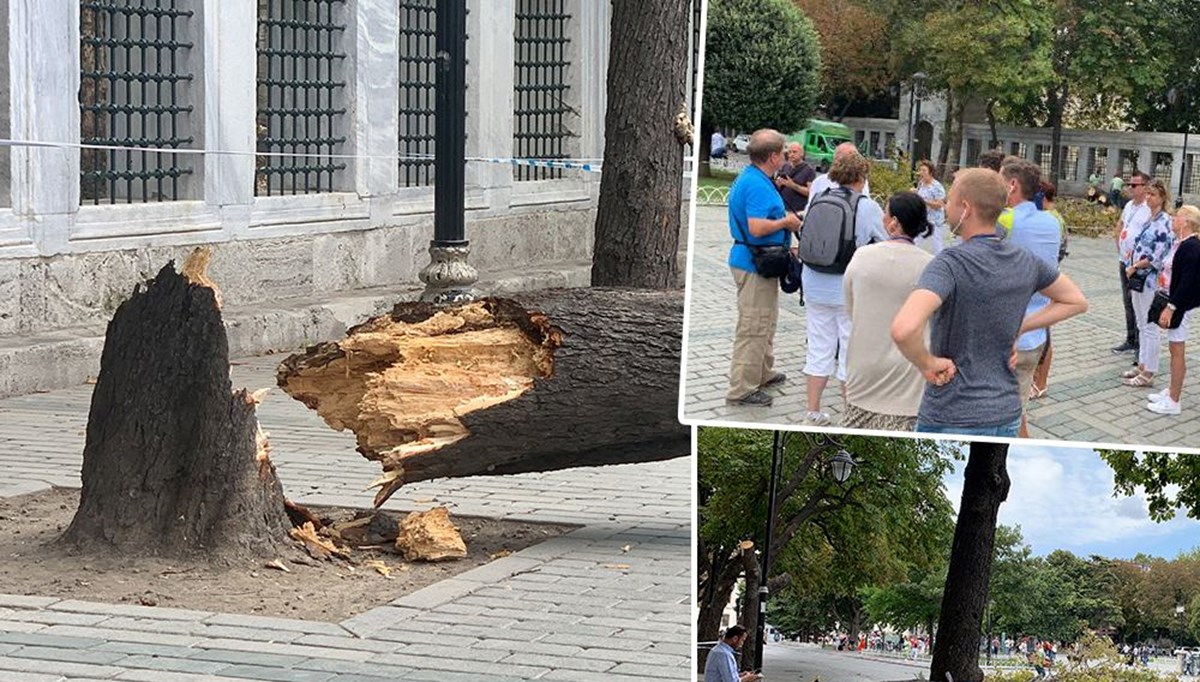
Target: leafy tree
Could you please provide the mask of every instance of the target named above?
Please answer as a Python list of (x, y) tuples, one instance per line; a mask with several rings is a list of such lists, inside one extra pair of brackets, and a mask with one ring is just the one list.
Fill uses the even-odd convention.
[(1115, 493), (1129, 496), (1143, 494), (1149, 503), (1149, 515), (1154, 521), (1162, 522), (1171, 520), (1179, 510), (1184, 510), (1189, 517), (1200, 520), (1200, 456), (1164, 453), (1121, 451), (1107, 451), (1100, 451), (1100, 455), (1114, 471)]
[(703, 101), (703, 121), (711, 134), (712, 126), (730, 127), (746, 131), (767, 127), (774, 128), (786, 133), (803, 127), (819, 98), (821, 68), (820, 45), (811, 21), (789, 0), (710, 0), (708, 14), (708, 29), (705, 53), (705, 79)]
[(887, 90), (893, 81), (888, 60), (880, 57), (891, 53), (891, 43), (885, 18), (862, 3), (844, 0), (793, 0), (811, 20), (820, 36), (822, 71), (823, 100), (825, 108), (835, 118), (841, 118), (849, 107), (857, 100), (869, 98)]
[[(936, 441), (849, 437), (836, 441), (822, 434), (790, 433), (782, 461), (769, 579), (789, 576), (797, 593), (828, 596), (838, 617), (848, 623), (857, 616), (865, 619), (857, 591), (873, 580), (901, 580), (910, 566), (921, 564), (943, 552), (950, 529), (952, 509), (943, 492), (941, 479), (951, 460)], [(747, 564), (747, 555), (739, 549), (744, 540), (763, 547), (773, 433), (765, 431), (704, 428), (698, 434), (699, 505), (698, 510), (698, 631), (701, 641), (716, 638), (721, 613), (741, 575), (759, 567)], [(838, 484), (829, 473), (828, 460), (840, 449), (846, 449), (858, 463), (847, 483)]]
[(914, 570), (907, 582), (885, 586), (865, 588), (862, 593), (867, 611), (873, 622), (886, 624), (900, 630), (922, 629), (932, 633), (942, 604), (946, 572), (944, 564), (939, 570)]

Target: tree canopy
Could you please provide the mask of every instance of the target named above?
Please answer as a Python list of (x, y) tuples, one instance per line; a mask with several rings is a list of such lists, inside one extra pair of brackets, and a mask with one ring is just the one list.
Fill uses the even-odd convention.
[(711, 0), (708, 12), (703, 103), (703, 117), (707, 125), (730, 127), (747, 131), (768, 127), (787, 133), (804, 127), (818, 100), (820, 89), (821, 59), (819, 41), (811, 21), (789, 0)]

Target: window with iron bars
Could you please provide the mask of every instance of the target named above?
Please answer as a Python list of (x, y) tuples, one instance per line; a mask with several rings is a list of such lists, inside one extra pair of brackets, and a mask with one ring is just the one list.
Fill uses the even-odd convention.
[(1196, 165), (1197, 155), (1193, 154), (1188, 154), (1185, 161), (1184, 178), (1184, 194), (1200, 194), (1200, 174), (1196, 174)]
[[(5, 57), (0, 59), (0, 134), (7, 138), (11, 138), (11, 101), (10, 78), (10, 61)], [(0, 150), (0, 206), (11, 207), (11, 147)], [(7, 55), (9, 43), (9, 21), (2, 21), (0, 25), (0, 55)], [(6, 8), (8, 3), (0, 3), (0, 8)]]
[(1079, 146), (1061, 146), (1060, 173), (1060, 179), (1064, 180), (1073, 181), (1078, 179)]
[[(81, 142), (86, 145), (155, 149), (187, 148), (194, 140), (189, 94), (193, 78), (190, 68), (192, 0), (80, 0), (80, 82)], [(82, 148), (81, 153), (81, 203), (150, 202), (186, 198), (186, 179), (193, 174), (197, 156), (161, 152)]]
[(400, 15), (399, 46), (399, 186), (404, 187), (425, 186), (434, 185), (434, 160), (436, 88), (436, 0), (398, 0)]
[(1016, 156), (1022, 158), (1027, 158), (1027, 147), (1025, 143), (1019, 142), (1012, 142), (1010, 146), (1010, 155)]
[(1123, 179), (1128, 180), (1134, 171), (1138, 169), (1138, 152), (1134, 150), (1124, 149), (1118, 149), (1117, 171)]
[[(570, 41), (567, 30), (572, 18), (567, 9), (567, 0), (516, 0), (514, 40), (514, 158), (560, 159), (568, 158), (568, 141), (573, 136), (567, 125), (567, 115), (577, 113), (568, 103), (571, 87), (569, 82), (570, 60), (568, 53)], [(563, 169), (514, 166), (514, 178), (519, 181), (564, 178)]]
[(966, 165), (971, 166), (977, 165), (980, 156), (982, 152), (982, 141), (978, 139), (972, 138), (967, 140), (967, 144)]
[(1153, 164), (1153, 177), (1162, 180), (1167, 188), (1173, 187), (1172, 177), (1173, 154), (1165, 152), (1155, 152), (1152, 154)]
[(1049, 177), (1051, 174), (1052, 160), (1051, 148), (1049, 145), (1035, 144), (1034, 160), (1039, 166), (1042, 172), (1042, 177)]
[(1108, 161), (1108, 149), (1103, 147), (1092, 148), (1088, 164), (1089, 178), (1093, 174), (1100, 176), (1101, 181), (1107, 176)]
[(338, 189), (346, 162), (336, 156), (343, 153), (344, 135), (345, 94), (343, 37), (345, 32), (345, 0), (258, 0), (257, 137), (259, 155), (256, 164), (255, 195), (278, 195), (329, 192)]

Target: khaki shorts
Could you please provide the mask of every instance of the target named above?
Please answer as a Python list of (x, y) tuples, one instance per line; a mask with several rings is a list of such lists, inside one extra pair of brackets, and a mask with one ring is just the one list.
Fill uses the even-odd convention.
[(1028, 402), (1034, 374), (1043, 354), (1045, 343), (1029, 351), (1018, 351), (1016, 372), (1018, 380), (1018, 387), (1023, 413), (1025, 410)]

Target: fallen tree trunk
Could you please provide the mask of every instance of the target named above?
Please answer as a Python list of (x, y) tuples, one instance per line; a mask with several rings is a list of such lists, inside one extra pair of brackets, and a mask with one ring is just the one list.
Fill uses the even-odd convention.
[(682, 303), (682, 291), (590, 289), (547, 290), (522, 296), (522, 304), (508, 299), (488, 299), (441, 309), (426, 303), (399, 303), (393, 311), (350, 329), (345, 340), (320, 344), (281, 362), (276, 379), (285, 392), (314, 409), (331, 427), (355, 432), (360, 453), (384, 467), (375, 501), (378, 507), (403, 484), (435, 478), (554, 470), (571, 467), (655, 461), (689, 454), (689, 432), (677, 419)]
[(206, 252), (197, 251), (179, 275), (170, 263), (119, 307), (107, 329), (100, 370), (91, 401), (83, 458), (81, 502), (61, 542), (85, 550), (113, 550), (144, 555), (204, 555), (207, 559), (229, 560), (273, 554), (286, 540), (289, 524), (282, 490), (256, 418), (256, 396), (231, 389), (227, 340), (214, 288), (202, 284)]

